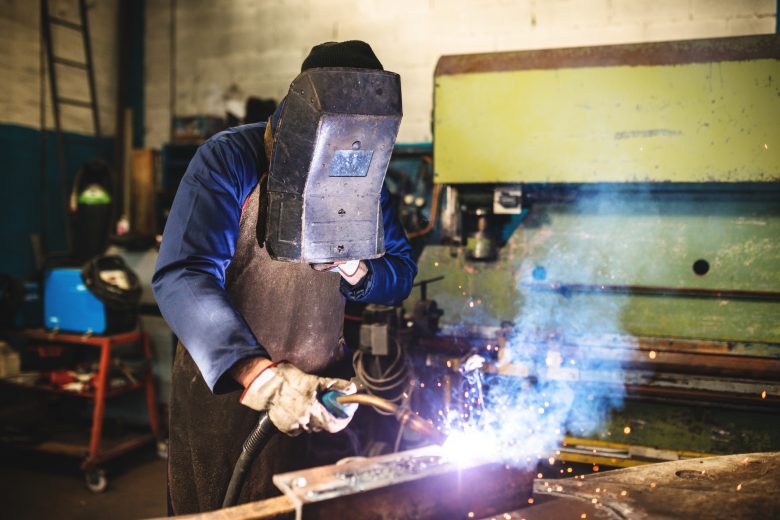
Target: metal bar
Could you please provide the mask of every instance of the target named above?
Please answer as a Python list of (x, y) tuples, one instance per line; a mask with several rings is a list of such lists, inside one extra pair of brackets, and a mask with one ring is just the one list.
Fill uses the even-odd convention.
[(86, 63), (76, 61), (65, 58), (54, 56), (53, 60), (56, 64), (60, 64), (66, 66), (83, 70), (86, 70)]
[(92, 466), (100, 460), (100, 453), (102, 430), (106, 399), (106, 388), (108, 384), (108, 374), (110, 367), (110, 363), (112, 340), (107, 337), (101, 338), (100, 345), (101, 350), (100, 355), (99, 368), (96, 380), (95, 402), (93, 412), (92, 425), (89, 446), (88, 457), (84, 464), (85, 468)]
[(534, 291), (556, 292), (565, 295), (572, 293), (607, 293), (636, 295), (726, 299), (773, 301), (780, 301), (780, 292), (770, 291), (737, 290), (725, 289), (690, 288), (628, 285), (582, 284), (554, 282), (545, 283), (527, 282), (521, 285)]
[(96, 156), (100, 157), (100, 149), (101, 133), (94, 74), (91, 44), (89, 30), (86, 0), (79, 0), (81, 23), (83, 28), (82, 35), (85, 52), (85, 59), (89, 88), (95, 139)]
[(500, 463), (477, 463), (469, 467), (459, 466), (448, 460), (436, 446), (415, 450), (283, 474), (273, 476), (274, 482), (295, 505), (299, 518), (321, 519), (348, 518), (396, 519), (403, 518), (432, 519), (455, 518), (481, 518), (527, 505), (534, 476), (527, 470), (514, 468)]
[(156, 439), (159, 434), (159, 424), (153, 375), (151, 367), (153, 362), (153, 359), (148, 332), (142, 332), (142, 346), (145, 357), (149, 365), (145, 377), (146, 401), (148, 410), (150, 427)]
[(81, 466), (81, 470), (87, 470), (95, 467), (109, 460), (111, 460), (142, 446), (156, 442), (156, 437), (151, 433), (147, 433), (129, 439), (100, 452), (97, 458), (84, 461)]
[(82, 26), (77, 23), (57, 17), (47, 16), (44, 20), (48, 20), (48, 23), (53, 24), (73, 30), (77, 31), (81, 31)]

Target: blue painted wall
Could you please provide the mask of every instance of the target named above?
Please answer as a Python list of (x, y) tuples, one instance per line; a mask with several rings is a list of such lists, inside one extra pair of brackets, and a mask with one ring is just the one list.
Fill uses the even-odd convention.
[[(36, 129), (18, 125), (0, 124), (0, 163), (2, 184), (0, 188), (0, 205), (2, 217), (0, 224), (0, 273), (6, 273), (20, 279), (27, 279), (35, 275), (35, 264), (30, 235), (42, 232), (41, 153), (42, 149), (41, 132)], [(57, 170), (55, 138), (54, 132), (46, 131), (46, 172), (48, 183), (46, 201), (48, 212), (49, 251), (65, 251), (65, 209), (61, 194), (60, 176)], [(67, 145), (67, 188), (69, 192), (75, 175), (82, 162), (95, 158), (95, 147), (88, 142), (82, 143), (75, 142)], [(113, 138), (105, 138), (101, 144), (102, 157), (113, 167)], [(79, 134), (66, 134), (70, 138), (87, 137)]]

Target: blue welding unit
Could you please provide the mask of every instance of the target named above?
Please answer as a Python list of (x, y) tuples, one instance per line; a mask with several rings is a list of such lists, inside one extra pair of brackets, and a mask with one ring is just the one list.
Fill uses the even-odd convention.
[(90, 291), (82, 279), (82, 270), (78, 268), (55, 268), (46, 273), (44, 284), (44, 324), (47, 329), (81, 333), (104, 334), (107, 329), (107, 316), (105, 304)]
[(121, 257), (114, 255), (98, 255), (89, 260), (82, 268), (56, 268), (47, 272), (44, 285), (44, 326), (49, 329), (80, 333), (111, 334), (133, 330), (138, 323), (141, 288), (138, 277), (127, 265)]

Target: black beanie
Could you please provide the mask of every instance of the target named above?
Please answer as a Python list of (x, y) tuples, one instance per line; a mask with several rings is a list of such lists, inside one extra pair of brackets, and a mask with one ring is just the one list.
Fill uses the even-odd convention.
[(301, 72), (310, 69), (324, 67), (341, 67), (383, 70), (382, 65), (367, 42), (356, 40), (342, 42), (326, 42), (313, 47), (301, 66)]

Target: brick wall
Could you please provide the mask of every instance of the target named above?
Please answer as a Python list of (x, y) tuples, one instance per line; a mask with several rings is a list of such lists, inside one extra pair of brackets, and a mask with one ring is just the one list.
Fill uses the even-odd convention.
[[(176, 2), (175, 109), (177, 115), (209, 114), (222, 115), (227, 91), (281, 99), (312, 44), (330, 40), (363, 39), (370, 42), (385, 67), (402, 75), (405, 114), (398, 141), (404, 142), (429, 141), (433, 70), (439, 56), (446, 54), (700, 38), (775, 32), (776, 0), (347, 0), (190, 0)], [(147, 0), (147, 88), (146, 145), (158, 147), (169, 136), (170, 96), (170, 0)]]
[[(0, 47), (0, 124), (13, 124), (40, 129), (40, 47), (39, 2), (30, 0), (2, 0), (0, 4), (0, 32), (3, 41)], [(89, 11), (89, 19), (101, 129), (104, 135), (114, 135), (117, 80), (117, 44), (116, 40), (118, 0), (99, 0), (89, 3), (95, 6)], [(86, 77), (83, 71), (60, 66), (58, 76), (59, 88), (63, 96), (89, 100)], [(84, 62), (83, 50), (80, 33), (54, 26), (53, 33), (56, 53), (63, 57)], [(90, 112), (82, 108), (63, 107), (62, 118), (64, 130), (73, 132), (91, 134), (93, 130)], [(74, 21), (79, 19), (77, 0), (59, 0), (50, 2), (50, 11), (52, 15)], [(47, 128), (53, 128), (53, 123), (47, 77), (46, 91), (47, 109)]]

